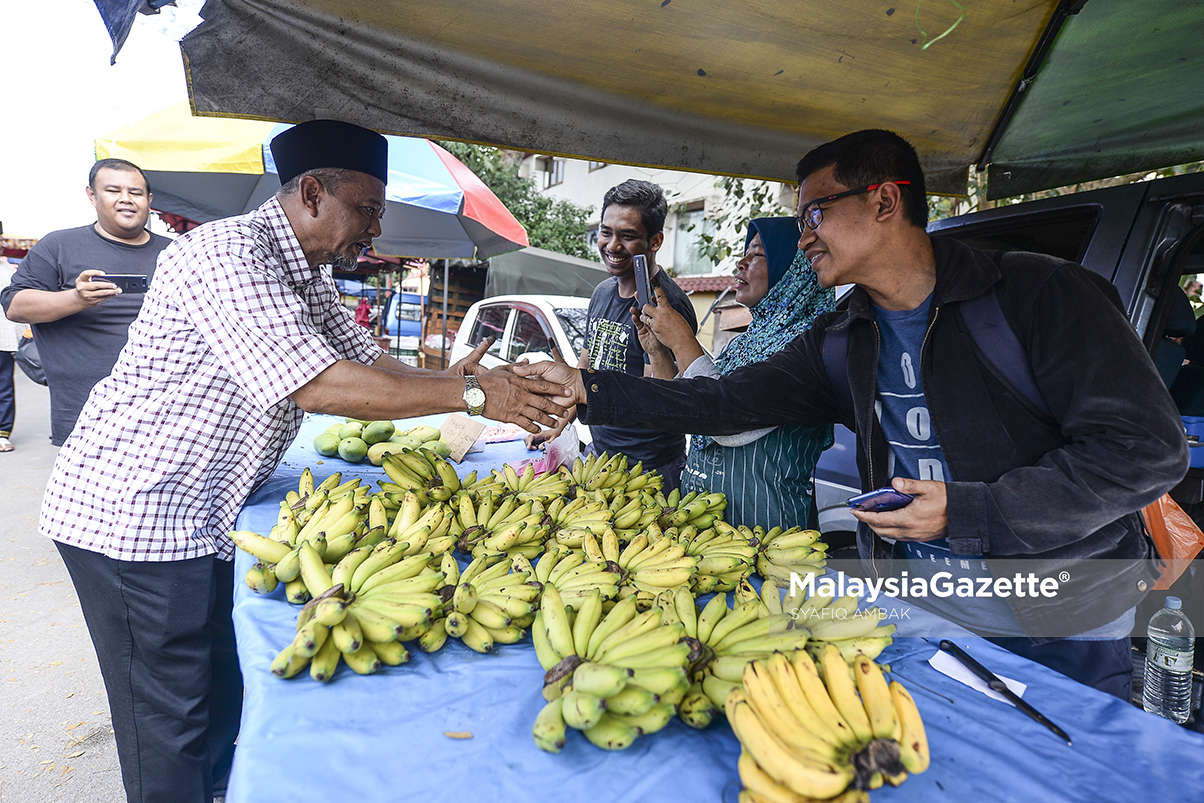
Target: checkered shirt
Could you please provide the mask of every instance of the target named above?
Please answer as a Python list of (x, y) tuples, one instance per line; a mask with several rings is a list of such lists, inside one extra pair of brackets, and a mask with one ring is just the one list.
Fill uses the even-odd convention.
[(333, 278), (325, 267), (311, 269), (278, 201), (274, 197), (249, 215), (212, 222), (179, 238), (161, 254), (152, 284), (112, 374), (95, 386), (74, 430), (58, 455), (42, 504), (39, 531), (53, 539), (124, 561), (172, 561), (214, 554), (229, 560), (235, 550), (227, 535), (250, 492), (271, 475), (299, 429), (304, 413), (289, 396), (340, 358), (371, 365), (383, 352), (341, 303)]

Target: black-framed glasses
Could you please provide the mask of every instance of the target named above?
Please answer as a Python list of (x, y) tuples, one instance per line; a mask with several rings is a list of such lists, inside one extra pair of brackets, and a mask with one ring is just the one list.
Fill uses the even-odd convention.
[(913, 183), (908, 180), (899, 180), (895, 181), (886, 181), (812, 200), (803, 205), (796, 220), (800, 234), (805, 233), (804, 225), (811, 230), (816, 230), (823, 220), (823, 211), (820, 205), (828, 203), (842, 198), (874, 191), (885, 183), (893, 183), (897, 185), (909, 185)]

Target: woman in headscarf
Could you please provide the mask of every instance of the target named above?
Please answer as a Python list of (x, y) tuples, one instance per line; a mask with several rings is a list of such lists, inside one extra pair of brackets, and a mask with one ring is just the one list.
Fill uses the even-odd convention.
[[(714, 361), (708, 358), (687, 324), (665, 303), (637, 317), (636, 328), (658, 378), (709, 376), (715, 377), (768, 358), (810, 327), (816, 316), (834, 308), (834, 290), (821, 288), (805, 254), (797, 249), (798, 231), (795, 218), (760, 218), (750, 222), (743, 258), (738, 262), (735, 277), (735, 299), (749, 308), (753, 320), (746, 331), (731, 341)], [(808, 524), (813, 488), (812, 475), (821, 452), (833, 443), (832, 427), (792, 425), (755, 430), (730, 436), (692, 436), (681, 488), (683, 494), (692, 490), (722, 491), (729, 499), (724, 518), (734, 524), (789, 527)]]

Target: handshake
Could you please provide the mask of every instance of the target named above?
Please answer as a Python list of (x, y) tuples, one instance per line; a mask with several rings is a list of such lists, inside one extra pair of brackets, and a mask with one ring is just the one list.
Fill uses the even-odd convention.
[[(532, 364), (518, 364), (511, 367), (512, 371), (521, 377), (544, 380), (540, 390), (533, 391), (549, 396), (561, 406), (568, 406), (586, 402), (586, 393), (581, 369), (560, 362), (544, 361)], [(553, 387), (547, 387), (549, 382)]]

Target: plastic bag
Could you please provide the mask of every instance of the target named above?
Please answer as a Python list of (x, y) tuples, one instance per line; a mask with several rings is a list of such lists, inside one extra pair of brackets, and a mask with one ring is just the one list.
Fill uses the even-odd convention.
[(1142, 510), (1145, 522), (1160, 557), (1167, 563), (1153, 590), (1167, 590), (1184, 572), (1204, 546), (1204, 534), (1186, 512), (1167, 494)]

